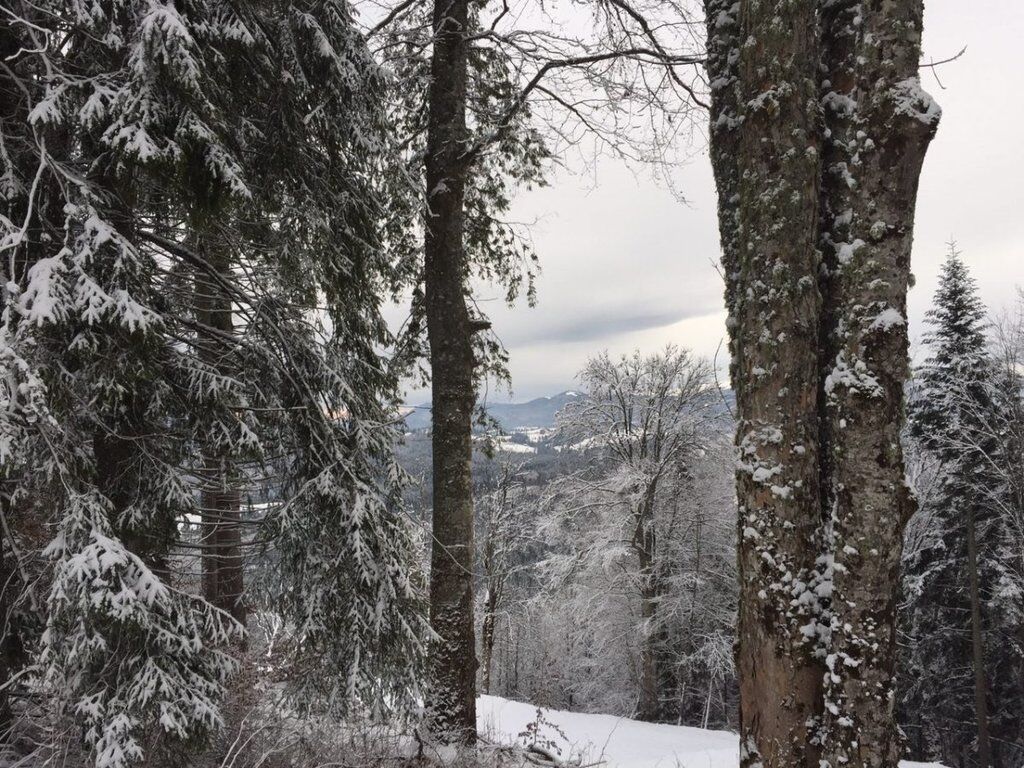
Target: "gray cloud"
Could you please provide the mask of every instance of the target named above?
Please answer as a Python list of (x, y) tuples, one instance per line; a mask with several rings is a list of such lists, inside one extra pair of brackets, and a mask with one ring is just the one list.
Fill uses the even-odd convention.
[[(596, 307), (590, 312), (554, 318), (552, 323), (545, 325), (531, 322), (529, 328), (518, 330), (514, 327), (504, 334), (499, 328), (498, 335), (507, 346), (525, 346), (596, 341), (605, 342), (616, 335), (666, 327), (690, 318), (705, 316), (717, 308), (705, 307), (691, 311), (653, 309), (648, 311), (627, 308), (611, 309)], [(524, 314), (530, 310), (521, 310)]]
[(652, 313), (612, 315), (604, 313), (568, 319), (559, 327), (552, 328), (549, 333), (520, 340), (524, 342), (573, 342), (599, 340), (611, 335), (666, 326), (683, 319), (684, 315), (674, 312), (656, 312)]
[[(538, 282), (539, 307), (505, 308), (495, 289), (481, 303), (509, 350), (515, 398), (524, 399), (572, 387), (574, 375), (589, 356), (605, 348), (616, 354), (637, 346), (650, 351), (671, 341), (711, 358), (725, 334), (721, 281), (714, 267), (719, 255), (714, 186), (707, 157), (693, 146), (696, 156), (674, 178), (689, 204), (681, 205), (663, 188), (633, 174), (612, 160), (601, 160), (593, 177), (578, 178), (563, 173), (548, 187), (526, 193), (516, 200), (513, 219), (537, 222), (531, 233), (543, 270)], [(910, 337), (921, 338), (924, 314), (932, 299), (947, 240), (955, 235), (988, 306), (995, 311), (1014, 301), (1016, 287), (1024, 283), (1024, 217), (1019, 215), (1024, 155), (1020, 150), (1019, 127), (1024, 120), (1024, 101), (1008, 96), (1015, 74), (1024, 74), (1018, 48), (1024, 36), (1024, 4), (1001, 0), (974, 0), (967, 11), (964, 2), (928, 2), (925, 17), (925, 61), (942, 59), (968, 45), (966, 56), (940, 69), (941, 87), (929, 69), (922, 69), (923, 86), (935, 95), (944, 112), (937, 136), (929, 150), (921, 180), (916, 220), (913, 266), (918, 286), (909, 294)]]

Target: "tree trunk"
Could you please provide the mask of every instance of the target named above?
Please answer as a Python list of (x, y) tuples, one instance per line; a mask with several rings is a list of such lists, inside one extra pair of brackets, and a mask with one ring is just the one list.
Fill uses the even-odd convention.
[(468, 0), (436, 0), (433, 15), (434, 40), (429, 91), (426, 163), (425, 270), (425, 301), (432, 381), (433, 515), (430, 591), (430, 620), (439, 639), (432, 646), (430, 657), (430, 685), (427, 704), (433, 735), (444, 742), (474, 743), (476, 736), (475, 696), (476, 663), (473, 608), (473, 580), (474, 570), (471, 417), (475, 401), (472, 327), (465, 296), (467, 275), (464, 247), (464, 200), (467, 169), (463, 158), (466, 130), (467, 44)]
[(483, 618), (481, 632), (481, 664), (482, 670), (481, 693), (489, 695), (491, 687), (491, 672), (493, 652), (495, 638), (497, 601), (493, 591), (489, 590), (485, 604), (485, 614)]
[[(228, 613), (244, 626), (247, 620), (247, 609), (243, 599), (244, 583), (241, 531), (240, 496), (231, 459), (221, 449), (207, 447), (204, 461), (203, 486), (201, 492), (204, 595), (209, 602)], [(231, 298), (215, 275), (200, 273), (196, 277), (196, 310), (198, 321), (211, 330), (199, 342), (199, 358), (221, 376), (233, 375), (229, 361), (234, 330)], [(206, 260), (217, 274), (227, 276), (230, 271), (229, 261), (217, 247), (202, 247)]]
[[(0, 630), (0, 744), (9, 743), (9, 731), (13, 721), (11, 706), (11, 679), (16, 670), (13, 661), (16, 638), (14, 607), (17, 600), (16, 591), (24, 588), (18, 577), (13, 552), (7, 554), (6, 549), (14, 543), (7, 540), (14, 533), (10, 531), (10, 489), (13, 485), (9, 476), (9, 471), (5, 466), (0, 472), (0, 513), (3, 517), (0, 533)], [(22, 37), (11, 22), (0, 23), (0, 59), (10, 62), (23, 45)], [(0, 122), (13, 125), (27, 125), (28, 98), (20, 103), (9, 97), (0, 105)], [(8, 193), (3, 212), (11, 221), (24, 221), (25, 206), (15, 195)], [(17, 262), (11, 266), (5, 263), (0, 267), (0, 280), (22, 283), (24, 264)], [(8, 69), (0, 72), (0, 93), (13, 93), (16, 86)], [(19, 261), (25, 258), (17, 248), (13, 250)], [(9, 301), (5, 292), (4, 300)]]
[(823, 498), (829, 515), (829, 550), (833, 559), (831, 627), (825, 702), (825, 757), (833, 766), (897, 766), (901, 743), (895, 717), (896, 602), (899, 591), (903, 532), (914, 506), (906, 484), (900, 437), (904, 421), (903, 395), (908, 373), (906, 302), (917, 186), (925, 152), (937, 125), (938, 110), (920, 88), (917, 77), (923, 9), (921, 0), (886, 1), (858, 4), (830, 4), (823, 16), (827, 78), (821, 99), (830, 136), (825, 148), (821, 237), (826, 266), (822, 283), (826, 306), (823, 327), (824, 466), (829, 475)]
[[(905, 305), (917, 180), (939, 113), (917, 82), (922, 0), (872, 0), (863, 3), (741, 0), (736, 7), (730, 0), (707, 0), (709, 77), (712, 89), (711, 154), (719, 196), (719, 217), (739, 425), (740, 600), (737, 659), (740, 687), (741, 764), (745, 766), (817, 766), (819, 756), (834, 765), (895, 766), (898, 751), (893, 709), (894, 623), (903, 527), (911, 511), (899, 442), (903, 386), (907, 376)], [(824, 656), (829, 668), (824, 692), (818, 656)]]
[(658, 619), (657, 612), (660, 593), (658, 582), (656, 555), (657, 540), (654, 513), (656, 485), (652, 485), (648, 490), (639, 512), (639, 518), (633, 544), (637, 551), (640, 576), (640, 613), (643, 634), (640, 655), (639, 697), (636, 718), (648, 722), (658, 722), (661, 718), (660, 677), (658, 667)]
[(640, 688), (636, 719), (647, 722), (658, 722), (660, 718), (659, 678), (657, 664), (656, 634), (651, 628), (656, 620), (656, 597), (651, 588), (645, 586), (641, 595), (641, 618), (644, 629), (640, 657)]
[(491, 671), (495, 638), (497, 614), (502, 602), (505, 581), (504, 542), (498, 540), (507, 533), (502, 521), (507, 513), (509, 487), (512, 477), (510, 468), (505, 466), (499, 481), (500, 496), (497, 501), (492, 500), (488, 507), (489, 517), (483, 551), (483, 568), (486, 591), (484, 603), (484, 613), (481, 629), (481, 664), (482, 668), (481, 683), (482, 693), (489, 694), (491, 686)]
[(977, 553), (976, 521), (973, 508), (970, 508), (967, 521), (967, 540), (971, 614), (971, 629), (975, 692), (978, 750), (978, 764), (984, 768), (992, 766), (992, 757), (987, 700), (987, 691), (983, 634)]
[(741, 766), (776, 768), (818, 767), (818, 754), (808, 732), (819, 709), (822, 671), (813, 651), (817, 601), (811, 587), (815, 579), (820, 512), (818, 463), (818, 323), (821, 301), (816, 279), (819, 263), (817, 235), (820, 142), (817, 112), (807, 107), (816, 101), (820, 47), (816, 1), (794, 0), (781, 15), (774, 2), (740, 2), (738, 21), (730, 3), (708, 0), (709, 72), (713, 90), (712, 155), (718, 189), (733, 361), (733, 381), (737, 396), (740, 467), (738, 472), (740, 600), (737, 657), (740, 686)]
[(245, 627), (247, 619), (247, 607), (244, 601), (244, 577), (241, 534), (240, 493), (236, 488), (229, 487), (228, 483), (234, 482), (226, 469), (220, 469), (213, 480), (221, 483), (221, 490), (208, 489), (203, 494), (203, 504), (214, 523), (211, 545), (214, 553), (213, 575), (215, 582), (214, 605), (227, 612)]
[(11, 706), (11, 679), (17, 666), (13, 663), (16, 653), (15, 604), (17, 600), (14, 590), (25, 589), (17, 572), (17, 565), (14, 561), (14, 552), (8, 550), (12, 543), (8, 541), (8, 536), (12, 535), (9, 529), (9, 498), (4, 481), (0, 479), (0, 515), (3, 515), (3, 524), (0, 528), (0, 629), (0, 710), (0, 744), (7, 743), (13, 723), (13, 714)]

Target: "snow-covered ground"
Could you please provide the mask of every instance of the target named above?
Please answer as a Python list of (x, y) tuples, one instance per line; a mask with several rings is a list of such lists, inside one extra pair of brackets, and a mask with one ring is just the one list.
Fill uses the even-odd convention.
[(511, 437), (501, 436), (494, 439), (495, 449), (500, 452), (517, 453), (527, 453), (532, 454), (537, 453), (537, 448), (533, 445), (524, 444), (512, 441)]
[[(735, 768), (738, 764), (738, 738), (734, 733), (679, 726), (653, 724), (607, 715), (578, 713), (541, 709), (544, 720), (554, 724), (565, 735), (564, 739), (553, 727), (541, 726), (541, 738), (551, 738), (560, 750), (562, 758), (582, 759), (583, 765), (601, 761), (603, 768)], [(519, 736), (530, 723), (537, 720), (537, 706), (492, 696), (481, 696), (478, 701), (478, 730), (488, 740), (503, 743), (525, 743)], [(904, 761), (901, 768), (942, 768), (937, 764), (915, 763)]]

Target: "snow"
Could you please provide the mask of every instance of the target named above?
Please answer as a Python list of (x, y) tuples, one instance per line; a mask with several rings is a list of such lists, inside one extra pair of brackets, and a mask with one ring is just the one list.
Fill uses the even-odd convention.
[(28, 287), (19, 299), (21, 310), (28, 322), (38, 325), (55, 322), (63, 316), (63, 302), (59, 292), (62, 288), (60, 279), (65, 265), (59, 255), (39, 259), (28, 270)]
[[(555, 740), (563, 758), (582, 759), (582, 765), (601, 760), (601, 768), (735, 768), (739, 763), (739, 739), (735, 733), (682, 726), (645, 723), (627, 718), (608, 715), (541, 709), (544, 720), (551, 723), (564, 733), (566, 740), (551, 727), (542, 725), (540, 737)], [(486, 739), (503, 743), (523, 743), (519, 736), (537, 717), (538, 706), (493, 696), (480, 696), (477, 703), (478, 730)], [(903, 761), (900, 768), (943, 768), (938, 764)]]
[(496, 450), (509, 453), (524, 453), (533, 454), (537, 452), (536, 446), (514, 442), (510, 439), (503, 436), (498, 438), (494, 441)]
[(887, 331), (893, 327), (905, 325), (906, 321), (902, 314), (897, 310), (891, 307), (888, 307), (880, 312), (872, 322), (870, 328), (872, 331), (876, 330)]
[[(625, 718), (608, 715), (576, 713), (544, 709), (543, 717), (554, 724), (567, 736), (568, 744), (552, 728), (542, 727), (543, 735), (556, 741), (564, 757), (583, 757), (583, 764), (603, 759), (605, 768), (734, 768), (738, 763), (739, 756), (737, 735), (726, 732), (687, 727), (644, 723)], [(506, 743), (517, 742), (518, 734), (537, 718), (537, 706), (492, 696), (480, 696), (477, 708), (478, 730), (489, 739)]]
[(891, 88), (891, 94), (894, 100), (896, 112), (930, 126), (935, 125), (941, 117), (941, 109), (935, 100), (927, 92), (922, 89), (919, 78), (915, 76), (898, 82)]
[(863, 240), (858, 238), (851, 242), (843, 242), (835, 244), (837, 261), (842, 265), (846, 265), (851, 261), (858, 250), (866, 244)]
[(524, 436), (528, 443), (535, 445), (550, 439), (555, 432), (554, 429), (542, 427), (518, 427), (512, 430), (512, 434)]

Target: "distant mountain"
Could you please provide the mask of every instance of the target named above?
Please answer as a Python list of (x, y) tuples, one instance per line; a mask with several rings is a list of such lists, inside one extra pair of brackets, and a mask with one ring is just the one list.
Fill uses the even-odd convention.
[[(522, 403), (508, 403), (488, 404), (487, 409), (488, 413), (499, 422), (506, 432), (530, 429), (550, 429), (554, 426), (556, 413), (571, 402), (586, 395), (574, 391), (567, 391), (548, 397), (541, 397)], [(718, 419), (724, 419), (731, 429), (731, 420), (735, 411), (735, 395), (731, 389), (709, 391), (705, 405), (708, 414)], [(428, 404), (411, 407), (405, 419), (407, 431), (418, 431), (430, 428), (430, 406)]]
[[(541, 397), (522, 403), (492, 403), (487, 405), (487, 413), (499, 422), (505, 431), (532, 428), (550, 428), (554, 426), (556, 413), (570, 402), (582, 397), (581, 393), (566, 391), (550, 397)], [(410, 432), (430, 428), (430, 405), (415, 406), (406, 417), (406, 427)]]

